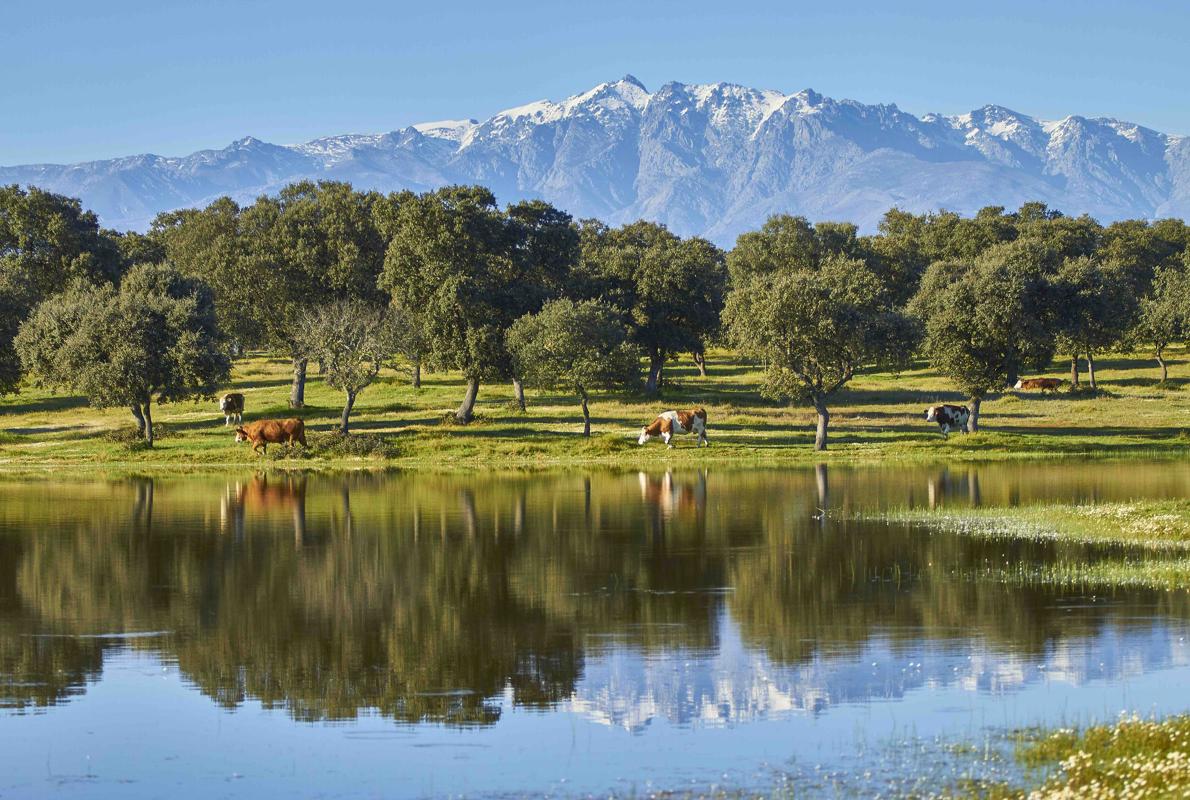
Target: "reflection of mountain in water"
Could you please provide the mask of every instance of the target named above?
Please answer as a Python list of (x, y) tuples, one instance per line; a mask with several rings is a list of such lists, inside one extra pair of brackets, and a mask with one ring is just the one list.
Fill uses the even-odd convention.
[[(351, 719), (372, 710), (399, 722), (486, 726), (499, 720), (505, 694), (519, 707), (550, 708), (564, 704), (634, 730), (649, 719), (738, 721), (785, 710), (821, 711), (835, 704), (896, 697), (925, 686), (968, 686), (998, 691), (1064, 674), (1077, 682), (1184, 663), (1183, 645), (1167, 635), (1190, 616), (1190, 601), (1181, 596), (1131, 591), (1091, 606), (1050, 585), (1009, 585), (980, 578), (985, 564), (1107, 557), (1093, 548), (1041, 542), (982, 541), (869, 522), (840, 521), (852, 510), (898, 504), (1013, 503), (1053, 497), (1176, 495), (1190, 488), (1190, 468), (1125, 469), (991, 467), (946, 474), (935, 470), (774, 472), (498, 477), (264, 475), (232, 482), (199, 480), (0, 485), (0, 706), (19, 709), (61, 703), (102, 677), (104, 655), (113, 648), (135, 647), (176, 663), (190, 684), (227, 709), (254, 700), (303, 720)], [(166, 637), (126, 639), (89, 636), (166, 630)]]
[(834, 705), (896, 700), (915, 690), (948, 688), (997, 694), (1015, 692), (1035, 683), (1062, 682), (1080, 686), (1095, 680), (1116, 680), (1165, 668), (1190, 666), (1190, 627), (1155, 624), (1146, 629), (1126, 630), (1107, 628), (1096, 634), (1056, 640), (1042, 654), (1008, 653), (983, 640), (923, 641), (908, 647), (879, 636), (870, 639), (858, 653), (835, 654), (825, 651), (797, 667), (773, 663), (763, 651), (747, 648), (727, 613), (719, 619), (718, 649), (708, 653), (682, 650), (646, 657), (629, 648), (615, 647), (597, 656), (588, 655), (584, 675), (565, 708), (600, 723), (640, 733), (658, 718), (671, 724), (707, 726), (729, 725), (787, 713), (824, 713)]

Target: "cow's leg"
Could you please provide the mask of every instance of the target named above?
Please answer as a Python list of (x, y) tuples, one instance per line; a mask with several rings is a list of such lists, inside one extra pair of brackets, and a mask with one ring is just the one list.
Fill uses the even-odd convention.
[(662, 433), (663, 441), (668, 448), (672, 448), (674, 446), (671, 444), (672, 434), (667, 431)]
[(944, 439), (948, 439), (948, 434), (949, 430), (948, 426), (944, 425), (940, 425), (940, 432)]

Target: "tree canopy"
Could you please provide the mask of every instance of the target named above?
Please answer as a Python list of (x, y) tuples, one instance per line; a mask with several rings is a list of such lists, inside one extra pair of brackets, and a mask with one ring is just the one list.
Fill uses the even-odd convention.
[(381, 369), (395, 351), (399, 332), (393, 329), (393, 320), (382, 308), (358, 299), (337, 300), (328, 304), (307, 309), (298, 323), (298, 335), (303, 356), (319, 361), (326, 384), (345, 393), (346, 398), (341, 417), (340, 433), (349, 433), (349, 418), (359, 393), (376, 379)]
[(619, 309), (633, 342), (643, 349), (651, 362), (645, 391), (656, 392), (667, 357), (702, 348), (707, 337), (717, 331), (724, 300), (727, 275), (724, 253), (708, 241), (697, 237), (682, 239), (659, 224), (641, 221), (613, 229), (592, 220), (582, 224), (582, 257), (577, 284), (585, 297), (602, 299)]
[(762, 393), (773, 398), (813, 404), (818, 416), (815, 449), (826, 450), (829, 420), (828, 399), (846, 384), (863, 365), (875, 364), (894, 366), (906, 360), (912, 348), (913, 328), (910, 320), (892, 307), (887, 291), (876, 275), (860, 261), (829, 255), (817, 269), (799, 268), (763, 274), (732, 287), (724, 314), (732, 341), (748, 354), (760, 360), (766, 369)]
[(209, 397), (229, 375), (230, 362), (217, 326), (212, 293), (205, 284), (166, 266), (141, 265), (127, 272), (117, 289), (109, 285), (94, 286), (78, 283), (58, 297), (42, 303), (20, 329), (15, 345), (25, 368), (37, 383), (74, 389), (98, 407), (128, 406), (139, 421), (146, 443), (153, 445), (152, 404)]
[(575, 393), (580, 399), (584, 422), (584, 437), (590, 436), (589, 390), (636, 386), (640, 376), (640, 351), (628, 341), (628, 333), (615, 309), (601, 301), (575, 302), (566, 298), (547, 302), (539, 313), (524, 316), (515, 322), (508, 333), (508, 347), (513, 357), (515, 369), (529, 385), (544, 388), (564, 388)]
[(1013, 242), (995, 246), (971, 262), (947, 261), (933, 263), (924, 275), (918, 292), (910, 305), (910, 311), (922, 321), (926, 334), (920, 349), (933, 367), (951, 379), (957, 388), (971, 398), (973, 404), (969, 430), (977, 430), (980, 403), (992, 390), (1001, 387), (1026, 367), (1039, 367), (1049, 362), (1054, 352), (1055, 308), (1046, 264), (1052, 263), (1053, 253), (1045, 246), (1027, 242)]

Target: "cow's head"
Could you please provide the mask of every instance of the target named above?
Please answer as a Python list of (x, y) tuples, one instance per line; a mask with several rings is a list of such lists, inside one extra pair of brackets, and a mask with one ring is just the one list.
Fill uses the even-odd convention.
[(638, 441), (638, 445), (644, 445), (649, 441), (651, 437), (648, 431), (648, 427), (642, 427)]
[(235, 440), (237, 443), (242, 442), (249, 441), (249, 437), (247, 431), (242, 427), (237, 427)]
[(1018, 379), (1014, 385), (1013, 388), (1019, 390), (1023, 388), (1023, 381), (1022, 379)]
[(935, 422), (937, 414), (938, 407), (931, 407), (925, 411), (925, 416), (926, 421), (931, 422)]

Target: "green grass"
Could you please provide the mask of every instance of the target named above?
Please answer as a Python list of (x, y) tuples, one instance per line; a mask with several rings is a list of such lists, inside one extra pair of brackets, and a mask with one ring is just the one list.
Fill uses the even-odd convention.
[(1035, 774), (1043, 775), (1038, 786), (1024, 790), (995, 782), (965, 787), (958, 796), (1003, 800), (1014, 798), (1037, 800), (1081, 799), (1092, 800), (1183, 798), (1190, 796), (1190, 715), (1181, 715), (1158, 721), (1131, 717), (1109, 725), (1099, 725), (1081, 729), (1066, 728), (1044, 733), (1026, 734), (1016, 753), (1017, 760)]
[[(924, 408), (936, 402), (963, 402), (944, 379), (929, 369), (859, 375), (833, 402), (830, 451), (825, 456), (812, 450), (814, 415), (810, 408), (784, 406), (759, 396), (760, 371), (727, 352), (710, 353), (711, 376), (701, 379), (689, 360), (670, 366), (661, 397), (603, 393), (592, 402), (593, 438), (583, 441), (577, 401), (556, 393), (529, 393), (528, 412), (515, 410), (510, 385), (483, 384), (475, 423), (464, 426), (443, 423), (464, 394), (459, 374), (427, 374), (419, 391), (408, 386), (406, 377), (390, 372), (358, 398), (352, 429), (384, 440), (384, 444), (361, 447), (332, 446), (327, 438), (308, 453), (287, 452), (268, 461), (311, 467), (391, 466), (453, 470), (605, 466), (775, 465), (818, 462), (942, 461), (1072, 457), (1175, 458), (1190, 456), (1190, 380), (1178, 377), (1190, 371), (1186, 352), (1173, 354), (1170, 381), (1159, 387), (1155, 365), (1142, 355), (1101, 359), (1099, 396), (1063, 392), (1053, 396), (1007, 392), (984, 402), (981, 433), (942, 439), (936, 427), (923, 421)], [(30, 387), (0, 402), (0, 471), (35, 472), (65, 468), (142, 471), (240, 466), (261, 461), (245, 446), (236, 446), (214, 402), (172, 404), (155, 408), (155, 419), (169, 430), (152, 451), (121, 439), (120, 430), (132, 424), (126, 409), (91, 409), (82, 398), (52, 394)], [(255, 356), (238, 362), (229, 387), (246, 393), (248, 419), (288, 416), (289, 363)], [(708, 409), (711, 447), (697, 450), (688, 436), (667, 452), (659, 443), (636, 447), (636, 431), (663, 409), (694, 405)], [(307, 407), (300, 412), (312, 433), (334, 430), (343, 398), (313, 374), (307, 389)]]

